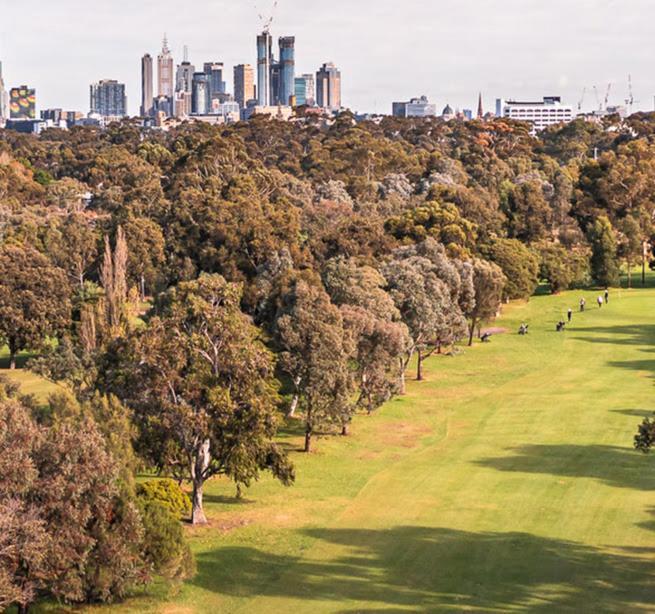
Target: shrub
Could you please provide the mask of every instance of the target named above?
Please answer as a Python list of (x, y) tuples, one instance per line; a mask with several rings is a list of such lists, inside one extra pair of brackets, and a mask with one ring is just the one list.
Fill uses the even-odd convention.
[(137, 486), (137, 495), (140, 500), (144, 502), (156, 502), (162, 505), (176, 518), (190, 517), (191, 511), (191, 502), (188, 496), (175, 481), (168, 479), (160, 479), (156, 480), (152, 480), (142, 483)]
[(152, 566), (154, 572), (168, 579), (184, 580), (193, 576), (195, 572), (195, 563), (189, 546), (184, 538), (183, 529), (178, 519), (172, 514), (167, 505), (156, 500), (149, 500), (139, 497), (141, 515), (144, 529), (144, 557)]

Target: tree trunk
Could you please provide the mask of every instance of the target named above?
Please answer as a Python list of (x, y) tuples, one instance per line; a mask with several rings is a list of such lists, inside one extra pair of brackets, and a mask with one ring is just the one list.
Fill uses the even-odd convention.
[(141, 298), (142, 302), (145, 301), (145, 279), (143, 275), (141, 275), (140, 280), (140, 290)]
[(632, 266), (630, 261), (628, 261), (627, 264), (627, 271), (628, 285), (628, 289), (632, 289)]
[(470, 330), (469, 335), (469, 340), (468, 345), (470, 348), (473, 344), (473, 340), (475, 331), (476, 324), (476, 320), (474, 317), (471, 322)]
[(349, 423), (347, 422), (342, 425), (342, 430), (341, 435), (344, 436), (348, 436), (349, 434)]
[(9, 359), (9, 366), (10, 370), (16, 370), (16, 358), (18, 351), (15, 342), (10, 339), (9, 342), (9, 352), (10, 350)]
[(296, 390), (293, 396), (287, 415), (290, 418), (294, 417), (298, 406), (299, 400), (299, 394), (297, 390), (300, 384), (301, 380), (300, 376), (293, 379)]
[(192, 502), (192, 525), (207, 524), (207, 519), (204, 513), (203, 504), (203, 486), (205, 479), (205, 472), (209, 465), (210, 459), (210, 444), (209, 440), (205, 440), (198, 451), (196, 457), (192, 470), (193, 491)]
[(405, 365), (403, 358), (398, 358), (400, 363), (399, 386), (399, 395), (405, 395), (406, 393)]
[(28, 614), (30, 608), (30, 604), (18, 604), (17, 606), (17, 610), (18, 614)]
[(417, 381), (422, 381), (423, 379), (422, 368), (423, 358), (422, 351), (419, 349), (417, 352)]
[(311, 427), (307, 427), (305, 435), (305, 439), (304, 452), (307, 453), (311, 453), (312, 433)]
[(642, 286), (646, 286), (646, 260), (647, 242), (644, 242), (642, 246)]

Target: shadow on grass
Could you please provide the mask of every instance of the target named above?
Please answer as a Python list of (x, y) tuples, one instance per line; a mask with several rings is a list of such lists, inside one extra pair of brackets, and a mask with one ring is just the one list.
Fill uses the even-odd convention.
[(639, 490), (655, 490), (655, 471), (651, 462), (647, 462), (644, 455), (637, 453), (634, 449), (599, 445), (528, 445), (508, 449), (514, 455), (478, 460), (476, 464), (501, 471), (546, 474), (576, 478), (593, 478), (611, 486)]
[(595, 326), (597, 327), (581, 327), (579, 330), (584, 332), (588, 336), (580, 337), (576, 337), (577, 340), (595, 344), (643, 345), (648, 346), (655, 344), (655, 325), (629, 325), (605, 327)]
[[(576, 543), (545, 538), (523, 533), (474, 533), (442, 528), (401, 526), (384, 530), (360, 529), (308, 529), (305, 535), (319, 542), (313, 552), (332, 556), (324, 558), (296, 558), (247, 547), (228, 547), (197, 554), (198, 574), (193, 582), (204, 589), (223, 594), (248, 598), (260, 596), (330, 602), (334, 612), (443, 611), (463, 610), (486, 611), (526, 610), (531, 611), (627, 611), (643, 605), (650, 608), (655, 599), (655, 561), (620, 549), (612, 553)], [(640, 549), (641, 554), (652, 556), (653, 550)], [(279, 602), (277, 611), (285, 611), (285, 603)]]
[(616, 409), (614, 410), (610, 410), (610, 412), (643, 419), (649, 417), (653, 417), (655, 410), (653, 409), (645, 409), (641, 410), (637, 409)]

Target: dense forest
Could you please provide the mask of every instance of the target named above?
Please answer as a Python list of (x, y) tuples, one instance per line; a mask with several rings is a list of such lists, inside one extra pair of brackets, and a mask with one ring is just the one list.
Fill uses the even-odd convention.
[[(115, 601), (156, 575), (180, 580), (193, 574), (193, 562), (179, 519), (204, 524), (203, 484), (216, 475), (233, 481), (237, 498), (263, 472), (270, 472), (286, 487), (295, 481), (293, 461), (275, 438), (283, 420), (301, 424), (308, 454), (319, 437), (348, 436), (355, 413), (372, 413), (404, 389), (406, 375), (422, 379), (425, 359), (436, 353), (455, 353), (458, 343), (471, 343), (509, 300), (528, 299), (542, 282), (554, 293), (571, 288), (616, 285), (623, 270), (629, 284), (641, 284), (652, 261), (655, 230), (655, 115), (611, 116), (596, 124), (580, 120), (531, 137), (528, 125), (503, 119), (470, 122), (384, 118), (380, 123), (358, 123), (345, 112), (329, 126), (309, 117), (286, 123), (261, 117), (223, 128), (189, 123), (169, 132), (146, 131), (127, 120), (106, 129), (49, 130), (37, 137), (0, 130), (0, 343), (8, 347), (10, 367), (27, 359), (27, 368), (64, 387), (44, 405), (25, 395), (8, 379), (0, 384), (0, 608), (16, 603), (22, 611), (43, 596), (71, 603)], [(136, 483), (137, 470), (169, 478)], [(655, 436), (649, 422), (642, 433), (649, 446)]]

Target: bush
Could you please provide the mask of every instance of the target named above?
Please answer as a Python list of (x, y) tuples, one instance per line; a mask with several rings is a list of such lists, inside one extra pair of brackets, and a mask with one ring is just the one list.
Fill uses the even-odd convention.
[(157, 480), (152, 480), (142, 483), (137, 486), (137, 495), (140, 500), (145, 503), (150, 502), (156, 502), (164, 506), (174, 517), (178, 519), (191, 516), (191, 502), (188, 496), (175, 481), (168, 479), (159, 479)]
[(144, 531), (144, 557), (152, 566), (154, 572), (168, 579), (183, 580), (193, 577), (195, 571), (195, 562), (189, 546), (184, 538), (183, 529), (178, 519), (172, 514), (167, 505), (155, 500), (147, 500), (140, 496), (139, 501), (142, 520)]
[(507, 279), (504, 291), (504, 299), (527, 299), (533, 294), (538, 284), (539, 260), (535, 253), (518, 240), (514, 239), (498, 239), (490, 247), (489, 259), (501, 268)]

